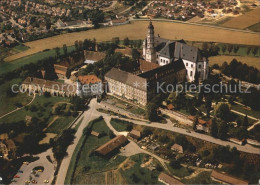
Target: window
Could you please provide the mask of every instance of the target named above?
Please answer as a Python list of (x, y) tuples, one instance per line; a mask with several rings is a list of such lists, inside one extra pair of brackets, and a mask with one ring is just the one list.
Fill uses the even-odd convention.
[(191, 64), (192, 69), (193, 68), (193, 64)]
[(192, 78), (193, 73), (194, 72), (190, 71), (190, 75)]
[(188, 63), (186, 63), (186, 66), (188, 66)]
[(201, 67), (201, 65), (198, 65), (199, 70)]

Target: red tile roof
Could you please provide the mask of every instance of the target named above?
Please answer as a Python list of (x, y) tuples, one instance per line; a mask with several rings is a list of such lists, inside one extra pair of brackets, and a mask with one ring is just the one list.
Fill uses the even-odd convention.
[(83, 84), (94, 84), (98, 82), (101, 82), (101, 78), (100, 80), (96, 75), (85, 75), (83, 76), (78, 76), (78, 78), (82, 85)]

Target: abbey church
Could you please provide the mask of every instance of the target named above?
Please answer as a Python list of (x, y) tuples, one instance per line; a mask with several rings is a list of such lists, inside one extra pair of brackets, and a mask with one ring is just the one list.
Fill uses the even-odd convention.
[(187, 71), (187, 81), (191, 82), (195, 80), (195, 74), (197, 73), (199, 80), (203, 80), (207, 79), (208, 73), (208, 62), (207, 58), (201, 56), (201, 52), (198, 48), (191, 46), (187, 45), (184, 41), (173, 41), (154, 36), (154, 27), (151, 21), (148, 28), (147, 38), (143, 42), (143, 56), (146, 61), (158, 64), (161, 66), (177, 61), (181, 59), (183, 62)]
[(154, 28), (151, 21), (148, 27), (147, 37), (143, 43), (143, 60), (139, 60), (140, 69), (132, 73), (117, 68), (113, 68), (105, 74), (105, 79), (107, 83), (108, 93), (127, 99), (142, 105), (146, 105), (152, 98), (158, 94), (157, 89), (158, 84), (164, 84), (164, 85), (180, 83), (186, 81), (191, 82), (195, 80), (195, 76), (199, 78), (199, 80), (203, 80), (207, 79), (208, 73), (208, 62), (206, 58), (202, 57), (199, 49), (195, 47), (187, 45), (184, 41), (172, 41), (154, 36)]

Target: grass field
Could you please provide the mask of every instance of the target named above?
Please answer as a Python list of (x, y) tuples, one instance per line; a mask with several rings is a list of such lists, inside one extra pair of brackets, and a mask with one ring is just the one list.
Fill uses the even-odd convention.
[(5, 84), (0, 85), (0, 116), (5, 114), (17, 108), (18, 107), (14, 104), (20, 103), (23, 105), (25, 105), (29, 103), (32, 99), (32, 96), (28, 96), (28, 94), (27, 93), (21, 94), (23, 93), (19, 93), (12, 97), (8, 97), (7, 94), (9, 92), (7, 92), (10, 87), (11, 90), (11, 86), (14, 84), (19, 84), (22, 80), (18, 78), (17, 78), (10, 81), (3, 83)]
[[(123, 38), (128, 37), (135, 40), (140, 39), (145, 39), (147, 31), (148, 21), (132, 21), (131, 24), (109, 27), (104, 28), (72, 33), (64, 34), (48, 38), (30, 42), (24, 44), (31, 48), (24, 52), (16, 54), (7, 58), (6, 57), (6, 61), (11, 61), (23, 57), (37, 53), (46, 49), (51, 49), (57, 47), (61, 47), (65, 44), (70, 45), (74, 45), (75, 40), (83, 40), (88, 38), (91, 39), (96, 38), (97, 41), (110, 41), (114, 37), (118, 37)], [(175, 39), (182, 39), (192, 41), (202, 41), (209, 42), (230, 43), (235, 44), (254, 45), (259, 45), (260, 35), (251, 33), (247, 33), (216, 28), (207, 26), (193, 25), (181, 23), (169, 22), (157, 21), (153, 21), (155, 29), (155, 35), (160, 34), (161, 37), (174, 40)]]
[(246, 63), (247, 65), (256, 67), (259, 71), (260, 69), (260, 58), (256, 57), (249, 57), (233, 56), (216, 56), (212, 57), (209, 57), (209, 63), (211, 67), (213, 64), (217, 64), (221, 66), (225, 61), (228, 63), (229, 63), (235, 58), (239, 61), (243, 63)]
[[(143, 163), (147, 162), (146, 160), (150, 157), (146, 154), (139, 154), (130, 157), (130, 160), (134, 162), (134, 164), (133, 166), (129, 168), (124, 170), (120, 170), (120, 171), (122, 175), (126, 180), (128, 184), (162, 184), (162, 183), (158, 181), (158, 177), (160, 173), (160, 172), (156, 170), (152, 171), (148, 170), (150, 169), (140, 167)], [(136, 177), (137, 178), (133, 178), (133, 173)], [(155, 159), (152, 160), (155, 161)], [(157, 163), (159, 162), (157, 161), (156, 161)]]
[[(255, 57), (260, 57), (260, 49), (256, 54), (255, 56), (252, 51), (254, 49), (251, 49), (250, 53), (249, 51), (249, 55), (247, 52), (249, 48), (253, 48), (254, 47), (246, 46), (239, 46), (239, 48), (236, 54), (234, 51), (234, 50), (233, 48), (232, 52), (229, 53), (228, 49), (229, 45), (225, 44), (217, 44), (217, 45), (220, 49), (219, 54), (222, 55), (238, 56), (242, 56)], [(223, 54), (223, 51), (222, 50), (223, 46), (226, 46), (227, 49), (226, 50)]]
[(131, 123), (126, 123), (125, 121), (117, 119), (112, 119), (114, 120), (111, 120), (110, 124), (111, 122), (111, 124), (115, 129), (116, 130), (119, 132), (126, 131), (127, 131), (128, 125), (134, 125)]
[[(83, 146), (78, 160), (76, 164), (76, 167), (73, 179), (73, 184), (86, 184), (90, 183), (87, 180), (88, 173), (93, 173), (98, 172), (105, 171), (116, 168), (119, 164), (125, 160), (125, 157), (117, 155), (114, 157), (110, 159), (106, 159), (96, 155), (91, 155), (92, 152), (98, 147), (110, 140), (109, 136), (107, 135), (100, 138), (98, 138), (94, 136), (89, 136)], [(99, 121), (94, 123), (92, 127), (92, 130), (99, 132), (99, 133), (104, 132), (108, 134), (109, 133), (109, 129), (103, 119)]]
[[(39, 60), (47, 58), (52, 56), (53, 57), (56, 55), (55, 50), (56, 49), (50, 49), (52, 50), (44, 51), (40, 52), (32, 54), (33, 55), (24, 55), (24, 57), (23, 57), (11, 62), (6, 62), (0, 63), (0, 75), (7, 72), (14, 70), (26, 64), (32, 63), (36, 63)], [(69, 48), (68, 46), (68, 53), (76, 48), (74, 46), (70, 46)], [(60, 53), (63, 54), (63, 50), (61, 47)], [(21, 54), (31, 50), (32, 49), (29, 49), (24, 52), (20, 53)], [(48, 45), (47, 43), (47, 45), (46, 48)], [(14, 54), (13, 56), (15, 56)]]
[(60, 101), (64, 102), (69, 100), (67, 98), (59, 97), (51, 97), (47, 98), (43, 96), (36, 96), (35, 100), (33, 102), (29, 107), (32, 106), (36, 106), (37, 108), (37, 110), (33, 112), (28, 109), (27, 111), (26, 108), (24, 108), (19, 110), (0, 119), (0, 124), (4, 122), (8, 123), (20, 121), (25, 119), (25, 116), (28, 115), (33, 117), (37, 117), (39, 119), (43, 119), (41, 120), (47, 119), (48, 121), (52, 120), (52, 116), (49, 115), (51, 115), (52, 107), (56, 102), (60, 102)]
[(64, 117), (60, 117), (52, 123), (50, 127), (47, 128), (46, 132), (51, 133), (57, 133), (57, 134), (61, 133), (63, 129), (68, 128), (68, 127), (75, 118), (76, 117), (71, 116), (68, 116)]
[(260, 22), (260, 8), (258, 8), (256, 9), (246, 13), (245, 14), (234, 18), (228, 21), (223, 24), (222, 25), (222, 26), (231, 28), (244, 29), (253, 25)]

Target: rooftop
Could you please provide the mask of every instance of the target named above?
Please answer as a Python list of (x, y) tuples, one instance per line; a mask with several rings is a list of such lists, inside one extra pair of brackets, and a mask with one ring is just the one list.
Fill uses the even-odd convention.
[(185, 184), (181, 182), (173, 177), (172, 177), (165, 173), (161, 173), (158, 178), (159, 179), (170, 185), (183, 185)]
[(238, 185), (248, 185), (248, 182), (237, 178), (229, 175), (218, 172), (214, 170), (213, 170), (211, 174), (211, 178), (212, 176), (213, 178), (229, 184)]
[(85, 75), (83, 76), (78, 76), (78, 78), (82, 85), (83, 84), (94, 84), (100, 82), (101, 82), (101, 78), (100, 80), (96, 75)]

